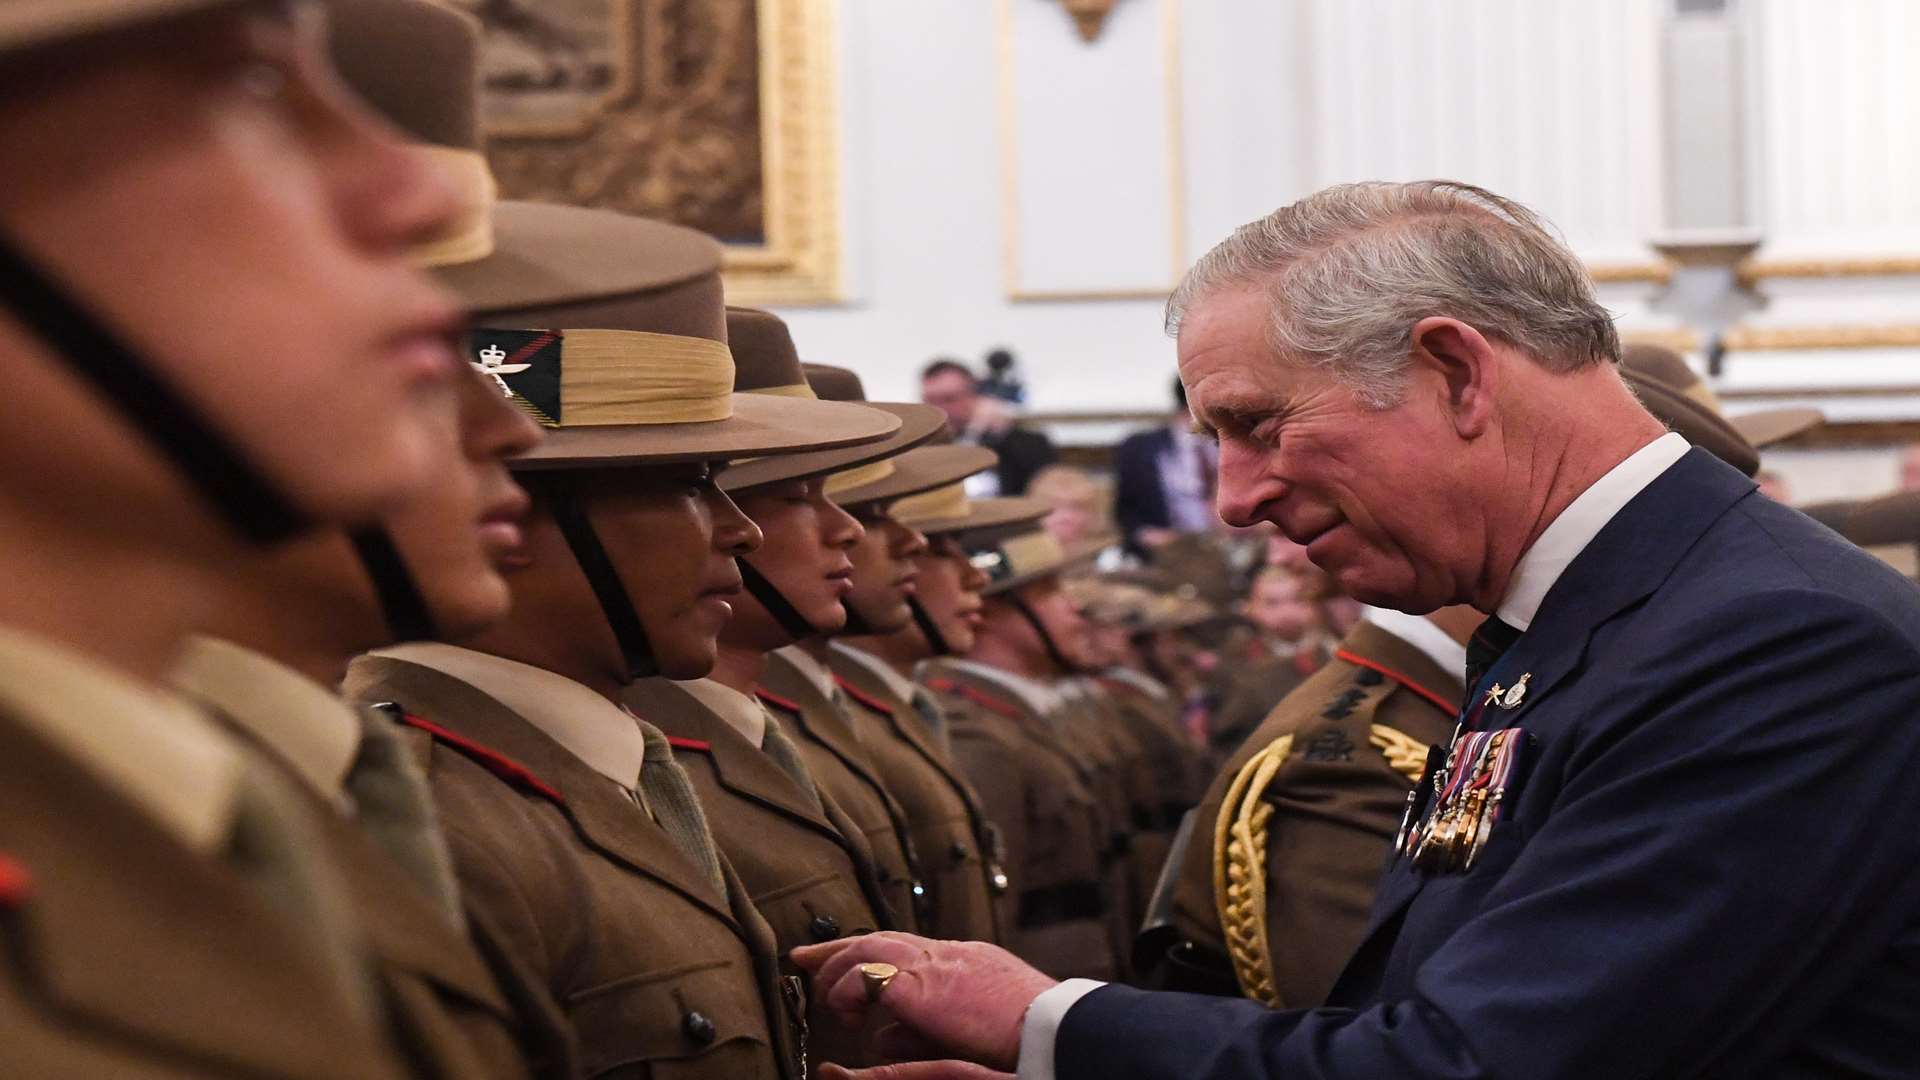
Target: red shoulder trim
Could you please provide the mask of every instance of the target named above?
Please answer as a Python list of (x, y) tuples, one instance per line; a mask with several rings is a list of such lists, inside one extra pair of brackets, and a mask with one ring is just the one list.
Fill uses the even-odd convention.
[(668, 736), (667, 740), (670, 746), (678, 749), (709, 753), (713, 750), (709, 741), (676, 736)]
[(799, 715), (803, 710), (797, 703), (769, 692), (764, 689), (756, 688), (755, 695), (766, 703), (791, 714)]
[(541, 779), (528, 768), (496, 751), (423, 718), (410, 714), (402, 714), (402, 722), (426, 732), (437, 740), (445, 743), (511, 784), (531, 790), (564, 807), (566, 803), (560, 791)]
[(1335, 651), (1335, 658), (1375, 671), (1414, 693), (1435, 706), (1448, 716), (1457, 716), (1461, 707), (1460, 703), (1449, 703), (1444, 696), (1419, 684), (1407, 676), (1345, 649)]
[(928, 687), (937, 691), (956, 694), (1004, 717), (1018, 719), (1024, 716), (1023, 711), (1017, 706), (985, 693), (967, 685), (945, 678), (935, 678), (928, 680)]
[(891, 718), (894, 714), (893, 708), (872, 695), (861, 690), (844, 677), (835, 674), (835, 682), (847, 695), (872, 710)]
[(16, 907), (30, 898), (34, 890), (34, 882), (32, 874), (24, 864), (4, 854), (0, 854), (0, 907)]

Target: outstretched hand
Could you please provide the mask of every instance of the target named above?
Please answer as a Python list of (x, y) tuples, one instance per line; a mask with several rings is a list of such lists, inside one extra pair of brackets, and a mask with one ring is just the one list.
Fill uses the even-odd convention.
[[(835, 1013), (856, 1026), (871, 1003), (859, 965), (876, 962), (894, 965), (900, 971), (880, 994), (878, 1002), (907, 1033), (947, 1053), (1005, 1072), (1016, 1068), (1023, 1020), (1032, 1001), (1057, 983), (996, 946), (981, 943), (933, 940), (896, 932), (883, 932), (793, 949), (794, 962), (814, 974), (814, 990)], [(924, 1062), (905, 1072), (869, 1071), (850, 1075), (866, 1080), (976, 1080), (995, 1074), (953, 1062)]]

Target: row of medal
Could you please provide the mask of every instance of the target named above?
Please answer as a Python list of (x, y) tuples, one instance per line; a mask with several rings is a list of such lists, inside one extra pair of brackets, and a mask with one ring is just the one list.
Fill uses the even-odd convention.
[[(1498, 818), (1526, 736), (1522, 728), (1514, 727), (1465, 733), (1457, 735), (1440, 770), (1410, 796), (1407, 816), (1396, 842), (1396, 854), (1410, 856), (1416, 869), (1428, 873), (1460, 872), (1472, 867)], [(1432, 800), (1430, 807), (1421, 805), (1423, 792)]]

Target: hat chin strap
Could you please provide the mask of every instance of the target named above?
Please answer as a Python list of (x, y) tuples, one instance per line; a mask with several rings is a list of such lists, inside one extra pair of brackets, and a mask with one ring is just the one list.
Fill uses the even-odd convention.
[(1059, 647), (1054, 637), (1047, 629), (1027, 602), (1015, 595), (1010, 594), (1006, 597), (1008, 601), (1037, 634), (1050, 660), (1058, 666), (1064, 674), (1076, 674), (1082, 671), (1081, 666), (1069, 660)]
[(583, 506), (564, 483), (553, 494), (551, 505), (556, 523), (588, 582), (620, 650), (625, 671), (629, 679), (635, 680), (659, 674), (659, 666), (642, 622), (613, 564), (590, 522)]
[(914, 623), (927, 641), (932, 656), (939, 657), (955, 655), (955, 651), (935, 621), (917, 596), (910, 595), (907, 599)]
[(372, 584), (391, 638), (395, 643), (436, 640), (438, 635), (430, 608), (390, 534), (381, 527), (353, 531), (349, 537)]
[(20, 322), (54, 350), (88, 384), (178, 470), (231, 528), (253, 543), (268, 544), (287, 539), (315, 525), (311, 518), (302, 512), (185, 398), (167, 383), (125, 341), (70, 296), (65, 289), (38, 268), (10, 240), (0, 236), (0, 300)]
[[(736, 559), (745, 588), (774, 619), (787, 634), (797, 642), (827, 633), (806, 619), (778, 589), (746, 557)], [(850, 625), (853, 614), (851, 607), (843, 605), (848, 614)]]

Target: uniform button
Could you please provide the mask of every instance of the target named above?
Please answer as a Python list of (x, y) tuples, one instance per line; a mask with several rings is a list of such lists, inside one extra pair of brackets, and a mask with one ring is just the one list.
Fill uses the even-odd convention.
[(885, 866), (876, 866), (875, 871), (878, 882), (882, 884), (889, 884), (893, 882), (894, 877), (890, 869)]
[(716, 1029), (712, 1020), (697, 1010), (687, 1013), (683, 1020), (683, 1032), (694, 1043), (702, 1045), (710, 1044), (716, 1036)]
[(956, 864), (964, 863), (970, 853), (969, 848), (962, 842), (955, 841), (950, 848), (950, 854), (952, 861)]
[(840, 928), (837, 920), (830, 916), (820, 915), (812, 918), (809, 929), (816, 942), (824, 942), (837, 939), (840, 935)]

